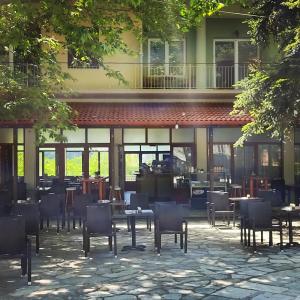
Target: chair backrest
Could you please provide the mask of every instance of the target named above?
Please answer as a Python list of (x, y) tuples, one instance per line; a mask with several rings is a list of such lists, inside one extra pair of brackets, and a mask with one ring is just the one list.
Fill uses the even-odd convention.
[(40, 208), (40, 212), (42, 216), (56, 216), (60, 214), (64, 206), (65, 200), (65, 194), (46, 194), (48, 195), (44, 195), (41, 197)]
[(141, 207), (143, 209), (148, 209), (149, 207), (149, 198), (147, 194), (141, 193), (137, 193), (135, 194), (131, 194), (130, 197), (130, 209), (137, 209), (137, 207)]
[(215, 211), (226, 211), (230, 209), (229, 204), (229, 197), (227, 192), (217, 191), (215, 192), (211, 192), (210, 195), (210, 202), (214, 204), (214, 207)]
[(248, 203), (248, 218), (251, 225), (255, 224), (255, 228), (270, 228), (272, 225), (272, 210), (271, 203), (268, 201), (252, 201)]
[(93, 203), (93, 196), (90, 194), (82, 194), (76, 195), (75, 193), (73, 203), (73, 214), (77, 216), (80, 216), (85, 217), (86, 215), (86, 206)]
[(0, 255), (16, 255), (25, 253), (26, 249), (25, 221), (24, 218), (19, 216), (17, 217), (9, 216), (11, 217), (1, 217), (0, 220)]
[(176, 203), (171, 204), (169, 203), (156, 203), (155, 210), (155, 217), (159, 222), (159, 230), (162, 231), (181, 231), (182, 227), (183, 215), (183, 211), (181, 206), (180, 205), (176, 205)]
[(98, 204), (88, 205), (86, 208), (87, 213), (86, 217), (86, 221), (87, 231), (90, 233), (96, 233), (102, 235), (111, 235), (112, 233), (112, 216), (111, 207), (109, 203), (105, 204)]
[(281, 192), (276, 190), (259, 190), (257, 196), (263, 199), (265, 200), (263, 201), (270, 201), (272, 206), (275, 207), (282, 206), (283, 204), (281, 196)]
[(11, 214), (14, 216), (22, 216), (25, 220), (25, 228), (26, 234), (38, 234), (39, 230), (39, 224), (40, 214), (38, 204), (32, 203), (23, 203), (19, 204), (19, 203), (13, 206)]

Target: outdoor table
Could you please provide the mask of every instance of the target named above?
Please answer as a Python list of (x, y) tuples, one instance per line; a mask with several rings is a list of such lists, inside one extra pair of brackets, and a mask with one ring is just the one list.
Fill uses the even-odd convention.
[(261, 200), (263, 199), (259, 197), (247, 197), (243, 196), (245, 197), (230, 197), (229, 199), (230, 201), (235, 203), (237, 202), (246, 201)]
[(131, 229), (132, 241), (132, 245), (130, 246), (124, 246), (122, 250), (122, 251), (133, 250), (138, 250), (143, 251), (145, 250), (145, 246), (143, 245), (136, 245), (136, 229), (135, 224), (136, 226), (136, 217), (143, 216), (143, 217), (147, 217), (147, 216), (151, 217), (154, 215), (153, 210), (149, 209), (145, 210), (125, 210), (125, 214), (130, 220)]
[(282, 219), (284, 219), (288, 221), (288, 233), (289, 241), (286, 245), (286, 247), (294, 246), (295, 245), (299, 245), (299, 243), (293, 241), (293, 228), (292, 223), (294, 218), (295, 219), (300, 216), (300, 206), (293, 207), (289, 206), (284, 206), (286, 207), (275, 207), (271, 210), (273, 211), (273, 216), (278, 217)]
[(90, 193), (91, 187), (90, 185), (93, 184), (97, 184), (98, 190), (98, 194), (99, 200), (104, 199), (105, 197), (105, 178), (99, 177), (101, 178), (85, 178), (81, 179), (83, 195), (84, 194)]

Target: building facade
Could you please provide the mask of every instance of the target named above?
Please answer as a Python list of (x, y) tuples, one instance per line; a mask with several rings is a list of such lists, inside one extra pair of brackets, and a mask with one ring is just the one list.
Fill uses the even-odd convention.
[(122, 54), (107, 58), (108, 65), (122, 73), (128, 83), (120, 84), (117, 80), (107, 77), (104, 70), (96, 64), (85, 65), (73, 64), (72, 53), (65, 52), (60, 54), (59, 61), (64, 69), (76, 80), (66, 84), (76, 92), (68, 98), (62, 97), (62, 101), (67, 101), (77, 113), (73, 122), (79, 126), (77, 132), (64, 132), (68, 139), (68, 143), (58, 143), (48, 138), (45, 144), (39, 147), (35, 146), (35, 134), (30, 125), (20, 121), (14, 124), (2, 122), (0, 130), (0, 183), (2, 187), (6, 186), (13, 176), (23, 177), (29, 189), (39, 185), (39, 179), (46, 176), (63, 178), (92, 175), (98, 172), (126, 190), (135, 190), (135, 176), (142, 163), (150, 164), (153, 160), (160, 161), (167, 156), (176, 157), (176, 167), (179, 175), (199, 169), (206, 171), (223, 172), (230, 182), (242, 184), (243, 179), (253, 174), (271, 179), (276, 178), (284, 178), (286, 183), (292, 185), (299, 182), (300, 136), (296, 130), (294, 137), (281, 141), (276, 141), (264, 136), (256, 136), (247, 141), (243, 149), (232, 146), (241, 134), (241, 127), (251, 120), (246, 116), (234, 116), (230, 115), (235, 97), (240, 91), (233, 85), (248, 75), (249, 63), (257, 58), (266, 63), (272, 63), (277, 58), (274, 49), (258, 49), (250, 43), (247, 26), (239, 15), (223, 14), (219, 16), (210, 17), (203, 21), (201, 26), (192, 30), (182, 38), (175, 38), (169, 42), (161, 40), (154, 36), (141, 44), (130, 34), (123, 37), (138, 55), (132, 56)]

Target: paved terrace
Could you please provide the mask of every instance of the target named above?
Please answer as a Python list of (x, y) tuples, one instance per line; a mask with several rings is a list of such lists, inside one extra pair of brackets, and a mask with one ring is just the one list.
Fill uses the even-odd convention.
[[(159, 258), (153, 250), (153, 234), (146, 230), (144, 222), (138, 223), (137, 238), (137, 243), (143, 243), (148, 246), (144, 252), (133, 251), (129, 252), (120, 252), (122, 246), (131, 244), (130, 233), (127, 232), (125, 224), (117, 224), (122, 230), (117, 234), (119, 251), (117, 259), (108, 251), (107, 238), (91, 238), (91, 249), (90, 258), (85, 259), (82, 250), (82, 238), (80, 229), (74, 230), (69, 234), (64, 231), (57, 235), (53, 226), (48, 232), (43, 231), (41, 235), (41, 248), (39, 256), (33, 256), (33, 281), (32, 286), (27, 286), (27, 278), (20, 278), (20, 270), (19, 261), (13, 261), (4, 260), (0, 261), (0, 299), (159, 299), (281, 299), (300, 299), (300, 263), (299, 248), (288, 249), (280, 253), (278, 245), (272, 248), (264, 247), (259, 248), (256, 254), (251, 251), (240, 246), (239, 237), (239, 230), (223, 227), (218, 229), (209, 227), (204, 221), (190, 221), (189, 226), (189, 236), (188, 253), (184, 254), (171, 236), (162, 237), (162, 253)], [(277, 236), (274, 241), (279, 241)]]

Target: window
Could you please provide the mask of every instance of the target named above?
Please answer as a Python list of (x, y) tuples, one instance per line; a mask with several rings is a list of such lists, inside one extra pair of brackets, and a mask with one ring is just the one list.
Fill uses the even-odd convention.
[(149, 39), (148, 44), (148, 48), (149, 58), (148, 56), (149, 69), (148, 71), (150, 76), (183, 76), (185, 71), (184, 67), (185, 61), (185, 40), (174, 40), (169, 42), (158, 39)]
[(39, 151), (39, 176), (56, 176), (56, 153), (55, 148), (40, 148)]
[(18, 145), (17, 148), (17, 174), (20, 178), (20, 176), (24, 176), (24, 145)]
[(83, 153), (84, 149), (82, 148), (66, 148), (65, 151), (65, 176), (82, 176), (83, 174), (82, 169)]
[(224, 172), (226, 176), (231, 176), (231, 145), (229, 144), (214, 144), (213, 147), (213, 168), (214, 172)]
[(258, 175), (261, 176), (267, 177), (269, 178), (280, 177), (281, 173), (281, 149), (280, 145), (270, 144), (261, 144), (259, 145), (258, 146)]
[(258, 56), (258, 51), (256, 46), (251, 44), (250, 40), (215, 40), (214, 44), (215, 80), (215, 87), (220, 88), (231, 88), (237, 81), (242, 79), (248, 76), (248, 66), (250, 62)]
[(68, 68), (73, 68), (77, 69), (84, 68), (96, 69), (99, 68), (99, 64), (97, 59), (91, 55), (85, 56), (76, 55), (75, 51), (71, 49), (68, 49)]
[(104, 177), (108, 177), (109, 175), (109, 148), (107, 147), (94, 147), (89, 149), (89, 175), (91, 176), (95, 175), (95, 172), (100, 172), (100, 176)]

